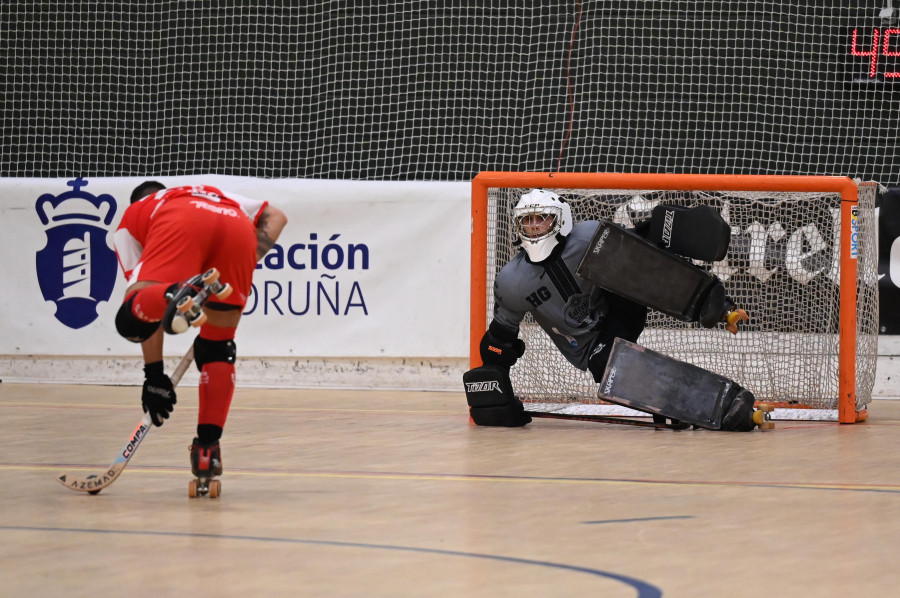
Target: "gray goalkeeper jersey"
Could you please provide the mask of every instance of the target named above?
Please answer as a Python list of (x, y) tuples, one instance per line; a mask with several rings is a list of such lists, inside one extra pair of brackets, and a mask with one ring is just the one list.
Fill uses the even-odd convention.
[(561, 247), (556, 247), (550, 257), (536, 265), (526, 259), (527, 254), (522, 251), (502, 268), (496, 277), (494, 287), (494, 321), (518, 333), (520, 324), (527, 313), (531, 313), (534, 319), (549, 336), (565, 358), (579, 369), (587, 370), (588, 361), (597, 343), (599, 329), (607, 310), (605, 294), (600, 288), (574, 274), (598, 226), (598, 221), (584, 221), (575, 225)]

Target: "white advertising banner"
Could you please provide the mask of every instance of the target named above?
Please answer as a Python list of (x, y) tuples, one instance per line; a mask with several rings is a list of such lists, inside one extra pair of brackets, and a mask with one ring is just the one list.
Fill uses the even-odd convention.
[[(166, 185), (208, 184), (246, 196), (268, 200), (285, 211), (290, 220), (275, 248), (261, 261), (254, 275), (254, 287), (236, 338), (241, 356), (304, 357), (465, 357), (468, 350), (470, 191), (469, 183), (276, 180), (200, 175), (154, 178)], [(118, 336), (113, 323), (126, 286), (113, 250), (113, 234), (128, 204), (130, 192), (143, 178), (84, 178), (80, 179), (0, 179), (0, 246), (4, 284), (0, 288), (0, 355), (18, 356), (31, 355), (111, 356), (139, 354), (139, 348)], [(167, 356), (185, 351), (193, 337), (191, 333), (167, 339)]]

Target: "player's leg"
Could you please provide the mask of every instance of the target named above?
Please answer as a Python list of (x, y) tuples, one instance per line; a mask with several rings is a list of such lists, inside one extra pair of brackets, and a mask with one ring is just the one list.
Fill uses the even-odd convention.
[[(601, 221), (588, 249), (577, 270), (579, 276), (603, 288), (681, 320), (698, 322), (705, 327), (711, 327), (726, 319), (734, 308), (730, 305), (721, 281), (710, 273), (687, 260), (662, 249), (639, 235), (606, 221)], [(736, 333), (736, 323), (728, 318), (729, 330)]]
[(205, 266), (217, 264), (222, 280), (233, 286), (233, 292), (223, 299), (212, 299), (202, 306), (206, 319), (194, 343), (195, 362), (201, 373), (199, 388), (199, 408), (196, 437), (191, 446), (192, 472), (199, 477), (210, 477), (222, 474), (222, 464), (220, 442), (226, 423), (235, 388), (235, 364), (237, 353), (234, 338), (251, 286), (253, 271), (255, 267), (256, 238), (252, 223), (244, 219), (224, 219), (219, 225), (220, 242), (213, 244), (206, 258)]
[(194, 342), (194, 356), (196, 365), (201, 373), (199, 385), (199, 407), (196, 436), (191, 447), (191, 464), (194, 475), (201, 477), (211, 477), (221, 475), (222, 471), (221, 451), (219, 442), (223, 432), (232, 400), (235, 386), (235, 372), (236, 346), (234, 340), (237, 324), (241, 312), (237, 309), (226, 312), (210, 312), (210, 319), (202, 326)]
[(754, 395), (732, 380), (621, 339), (616, 339), (605, 375), (601, 381), (598, 396), (602, 399), (661, 416), (713, 430), (748, 431), (754, 429)]
[(165, 293), (170, 284), (147, 280), (132, 284), (126, 291), (125, 298), (116, 315), (115, 324), (120, 335), (131, 342), (144, 342), (152, 336), (158, 328), (167, 304)]
[(647, 307), (611, 293), (607, 293), (607, 303), (609, 307), (596, 345), (589, 359), (588, 368), (597, 383), (602, 379), (616, 338), (622, 338), (633, 342), (637, 341), (645, 326), (648, 313)]

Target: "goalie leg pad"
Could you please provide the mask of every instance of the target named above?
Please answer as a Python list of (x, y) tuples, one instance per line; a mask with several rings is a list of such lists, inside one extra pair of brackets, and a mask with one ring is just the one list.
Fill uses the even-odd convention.
[(514, 396), (507, 368), (488, 365), (470, 370), (463, 374), (463, 378), (467, 401), (469, 405), (472, 419), (476, 425), (487, 426), (520, 427), (531, 422), (531, 417), (525, 414), (523, 404)]
[(717, 281), (709, 290), (706, 296), (703, 300), (700, 306), (698, 321), (704, 328), (713, 328), (720, 322), (725, 311), (726, 298), (725, 289), (721, 282)]
[(715, 276), (685, 259), (668, 252), (647, 240), (608, 221), (601, 220), (587, 251), (576, 271), (577, 275), (609, 291), (683, 321), (698, 321), (702, 304), (714, 286), (721, 283)]
[(722, 260), (726, 256), (730, 242), (731, 229), (716, 209), (707, 205), (696, 206), (691, 208), (669, 205), (659, 205), (652, 210), (648, 236), (649, 240), (670, 251), (689, 258), (710, 262)]
[(712, 430), (742, 430), (749, 424), (752, 430), (753, 395), (731, 380), (693, 365), (685, 363), (622, 339), (616, 339), (599, 391), (599, 398), (653, 414)]

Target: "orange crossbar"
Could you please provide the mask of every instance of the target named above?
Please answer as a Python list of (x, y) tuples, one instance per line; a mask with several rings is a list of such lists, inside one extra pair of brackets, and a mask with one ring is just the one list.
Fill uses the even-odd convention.
[(856, 183), (848, 177), (825, 176), (681, 174), (667, 173), (655, 174), (633, 173), (571, 173), (497, 172), (487, 171), (479, 174), (472, 180), (472, 203), (470, 349), (470, 368), (481, 366), (479, 343), (486, 329), (487, 298), (486, 279), (488, 188), (606, 189), (736, 191), (787, 191), (840, 193), (842, 197), (840, 244), (840, 296), (838, 418), (841, 423), (855, 423), (859, 417), (856, 410), (855, 371), (857, 300), (857, 261), (850, 250), (855, 242), (854, 210), (858, 204), (858, 191)]

